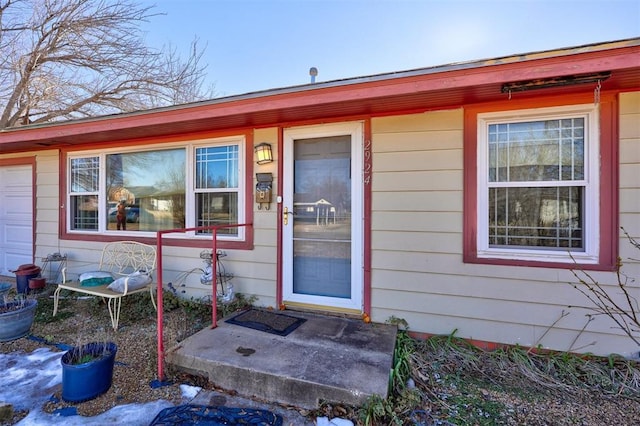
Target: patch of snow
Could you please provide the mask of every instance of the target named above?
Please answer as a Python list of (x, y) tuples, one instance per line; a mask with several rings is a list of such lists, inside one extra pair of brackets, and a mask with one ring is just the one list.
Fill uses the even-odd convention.
[(349, 420), (340, 418), (334, 418), (330, 420), (328, 417), (318, 417), (317, 420), (317, 426), (353, 426), (353, 422)]
[(183, 384), (180, 387), (182, 395), (182, 398), (186, 400), (191, 400), (196, 397), (196, 395), (200, 392), (202, 388)]
[[(86, 417), (78, 415), (67, 416), (45, 413), (42, 408), (54, 393), (54, 388), (62, 384), (62, 370), (60, 359), (65, 352), (54, 352), (46, 348), (40, 348), (30, 353), (16, 352), (0, 355), (0, 401), (12, 404), (15, 410), (29, 410), (29, 414), (17, 424), (21, 426), (33, 426), (62, 424), (66, 426), (103, 425), (107, 424), (148, 425), (162, 409), (174, 406), (170, 402), (163, 400), (142, 404), (129, 404), (115, 407), (100, 415), (92, 417)], [(199, 388), (187, 386), (183, 389), (183, 397), (193, 398), (193, 392), (198, 392)]]

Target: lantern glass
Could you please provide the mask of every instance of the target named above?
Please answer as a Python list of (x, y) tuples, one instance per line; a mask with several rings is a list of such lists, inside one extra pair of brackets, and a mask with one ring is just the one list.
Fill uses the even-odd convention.
[(263, 142), (257, 145), (254, 150), (257, 158), (257, 164), (266, 164), (272, 162), (273, 158), (271, 149), (271, 145)]

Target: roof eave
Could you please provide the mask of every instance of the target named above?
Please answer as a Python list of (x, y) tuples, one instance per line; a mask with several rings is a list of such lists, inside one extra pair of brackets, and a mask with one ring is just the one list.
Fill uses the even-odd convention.
[(219, 120), (218, 126), (243, 126), (268, 125), (270, 120), (276, 123), (283, 118), (277, 111), (315, 109), (319, 106), (342, 105), (351, 102), (354, 106), (392, 97), (399, 99), (403, 97), (446, 91), (463, 91), (468, 88), (500, 84), (510, 81), (568, 75), (584, 72), (613, 71), (639, 68), (640, 38), (626, 40), (485, 60), (459, 63), (427, 68), (261, 91), (195, 103), (66, 122), (24, 126), (0, 131), (0, 152), (11, 146), (29, 146), (33, 149), (74, 142), (70, 139), (82, 136), (99, 133), (113, 140), (135, 137), (143, 129), (157, 129), (150, 135), (171, 134), (170, 125), (207, 121), (216, 128), (214, 121)]

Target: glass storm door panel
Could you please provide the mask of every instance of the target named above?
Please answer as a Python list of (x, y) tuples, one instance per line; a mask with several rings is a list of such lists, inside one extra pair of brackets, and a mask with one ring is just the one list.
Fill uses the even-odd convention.
[(335, 134), (323, 135), (321, 130), (329, 130), (322, 127), (317, 135), (293, 135), (286, 141), (285, 156), (287, 162), (285, 182), (286, 192), (283, 205), (284, 263), (284, 297), (285, 301), (351, 309), (361, 309), (362, 292), (361, 239), (361, 195), (359, 172), (354, 176), (352, 172), (362, 167), (354, 168), (354, 150), (358, 151), (361, 145), (355, 141), (359, 133), (344, 132)]

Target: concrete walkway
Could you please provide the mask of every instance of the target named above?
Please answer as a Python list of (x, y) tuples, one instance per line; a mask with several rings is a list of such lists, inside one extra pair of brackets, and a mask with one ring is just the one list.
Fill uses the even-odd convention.
[(206, 377), (218, 387), (238, 392), (242, 396), (309, 409), (317, 408), (320, 400), (357, 406), (363, 404), (372, 394), (387, 397), (389, 374), (392, 364), (397, 328), (392, 325), (365, 323), (361, 320), (299, 312), (287, 310), (282, 313), (308, 320), (287, 336), (280, 336), (221, 321), (215, 329), (204, 329), (167, 351), (166, 361), (175, 367), (193, 374)]

